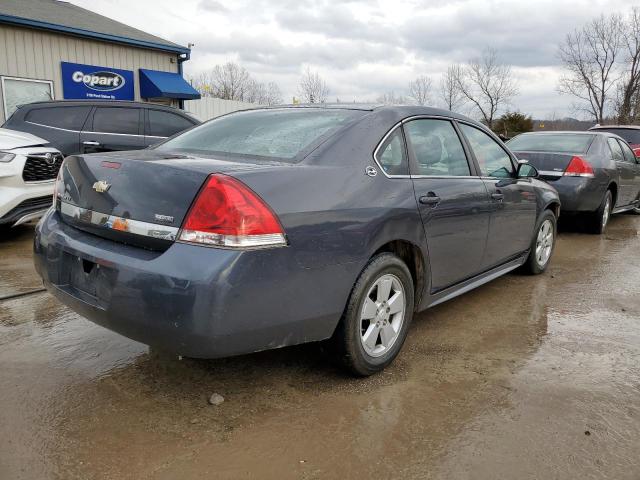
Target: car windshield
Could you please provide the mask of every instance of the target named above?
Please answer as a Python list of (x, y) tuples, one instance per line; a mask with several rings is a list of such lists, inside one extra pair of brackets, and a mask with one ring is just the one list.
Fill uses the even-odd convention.
[(159, 145), (156, 149), (199, 154), (216, 154), (245, 156), (293, 162), (299, 154), (316, 142), (332, 134), (341, 127), (367, 112), (343, 109), (297, 108), (287, 109), (273, 109), (239, 112), (221, 117), (194, 128)]
[(521, 134), (506, 143), (512, 151), (525, 151), (544, 152), (567, 153), (586, 153), (593, 139), (594, 135), (584, 134), (548, 134)]
[(640, 145), (640, 129), (618, 128), (598, 128), (597, 131), (604, 131), (616, 134), (620, 136), (630, 144), (633, 145)]

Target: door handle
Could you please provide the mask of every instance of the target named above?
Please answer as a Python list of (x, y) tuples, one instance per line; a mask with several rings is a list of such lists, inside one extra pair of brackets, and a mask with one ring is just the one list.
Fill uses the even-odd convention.
[(83, 145), (88, 146), (100, 146), (100, 143), (96, 141), (82, 141)]
[(504, 194), (497, 192), (492, 194), (491, 193), (491, 198), (496, 201), (498, 202), (502, 202), (504, 198)]
[(429, 194), (419, 197), (419, 202), (422, 204), (427, 205), (436, 206), (440, 203), (441, 199), (440, 197), (436, 195), (432, 192), (429, 192)]

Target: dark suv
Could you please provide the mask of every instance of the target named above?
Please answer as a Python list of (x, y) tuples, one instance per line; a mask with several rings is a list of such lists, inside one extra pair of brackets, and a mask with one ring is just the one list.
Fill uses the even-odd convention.
[(7, 128), (30, 133), (46, 139), (66, 156), (71, 154), (142, 149), (159, 142), (166, 138), (200, 123), (199, 121), (182, 111), (171, 107), (147, 103), (122, 101), (49, 101), (28, 104), (19, 107), (3, 126)]

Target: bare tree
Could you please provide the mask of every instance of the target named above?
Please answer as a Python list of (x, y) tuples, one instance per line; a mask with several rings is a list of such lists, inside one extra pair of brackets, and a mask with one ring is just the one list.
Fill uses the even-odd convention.
[(304, 103), (325, 103), (329, 94), (329, 90), (326, 83), (317, 72), (312, 72), (308, 66), (303, 73), (298, 89), (298, 93)]
[(621, 39), (622, 47), (625, 56), (623, 62), (623, 70), (617, 90), (618, 96), (616, 100), (616, 115), (620, 124), (630, 124), (637, 120), (637, 115), (638, 97), (640, 94), (640, 8), (634, 7), (628, 17), (621, 23), (622, 29)]
[(458, 79), (462, 77), (462, 68), (459, 64), (455, 64), (448, 67), (447, 71), (443, 75), (440, 84), (440, 95), (447, 109), (451, 111), (456, 111), (461, 107), (464, 102), (464, 97), (458, 85)]
[(425, 75), (418, 77), (414, 80), (409, 83), (409, 97), (418, 105), (424, 106), (432, 102), (431, 98), (432, 82), (431, 78)]
[(621, 49), (622, 37), (620, 16), (612, 15), (608, 17), (602, 16), (589, 22), (581, 29), (576, 30), (568, 35), (559, 49), (559, 57), (568, 73), (560, 79), (559, 91), (576, 97), (581, 103), (583, 110), (592, 115), (595, 121), (599, 123), (604, 121), (609, 94), (616, 81), (614, 68)]
[(470, 102), (479, 112), (483, 121), (489, 128), (493, 127), (494, 120), (498, 111), (514, 97), (518, 92), (516, 81), (513, 77), (510, 66), (499, 63), (495, 49), (487, 48), (479, 59), (474, 59), (458, 70), (456, 77), (457, 87), (464, 98)]
[(376, 102), (385, 105), (396, 105), (408, 103), (403, 95), (397, 95), (392, 91), (383, 94), (377, 97)]
[(274, 82), (264, 83), (255, 80), (244, 67), (232, 62), (228, 62), (223, 65), (218, 65), (208, 71), (202, 72), (190, 80), (193, 87), (197, 89), (203, 97), (214, 97), (224, 99), (248, 102), (267, 105), (282, 103), (282, 95), (280, 89)]
[(251, 87), (252, 80), (248, 72), (244, 67), (232, 62), (228, 62), (221, 66), (219, 65), (215, 66), (211, 73), (213, 87), (216, 93), (216, 97), (224, 99), (243, 101), (248, 92)]

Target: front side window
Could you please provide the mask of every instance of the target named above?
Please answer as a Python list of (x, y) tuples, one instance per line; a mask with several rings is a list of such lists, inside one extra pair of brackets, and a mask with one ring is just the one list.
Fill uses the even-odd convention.
[(418, 175), (441, 176), (470, 176), (470, 171), (467, 159), (461, 142), (451, 122), (447, 120), (433, 119), (421, 119), (411, 121), (405, 125), (407, 136), (415, 158), (415, 169), (412, 164), (412, 173)]
[(8, 77), (2, 77), (1, 81), (2, 85), (2, 94), (4, 101), (4, 106), (5, 118), (8, 119), (20, 105), (28, 104), (39, 101), (53, 100), (53, 82), (46, 80), (36, 80)]
[(624, 161), (624, 158), (622, 150), (619, 144), (615, 138), (609, 137), (607, 140), (611, 151), (613, 160), (617, 162), (620, 161)]
[(250, 156), (257, 160), (262, 158), (293, 162), (298, 161), (301, 153), (323, 139), (327, 138), (346, 125), (368, 113), (363, 111), (342, 109), (287, 108), (243, 111), (223, 116), (193, 128), (158, 146), (156, 149), (199, 154), (224, 155), (239, 157)]
[(183, 117), (173, 113), (158, 110), (148, 109), (149, 129), (146, 134), (150, 136), (169, 137), (179, 132), (188, 129), (194, 124)]
[(391, 135), (388, 136), (378, 150), (376, 158), (382, 169), (389, 175), (408, 175), (408, 165), (402, 132), (400, 128), (396, 128)]
[(630, 163), (636, 163), (636, 158), (634, 153), (629, 146), (629, 145), (624, 142), (620, 140), (618, 140), (618, 144), (619, 143), (622, 150), (625, 161), (629, 162)]
[(460, 124), (461, 129), (466, 137), (474, 153), (479, 165), (482, 176), (504, 178), (512, 177), (514, 173), (514, 168), (510, 157), (504, 149), (490, 136), (478, 128), (465, 124)]
[(25, 121), (42, 125), (79, 131), (83, 126), (91, 107), (87, 106), (79, 106), (77, 107), (64, 107), (36, 108), (28, 112), (25, 118)]
[(135, 108), (109, 107), (98, 107), (94, 113), (93, 124), (93, 131), (97, 133), (109, 133), (128, 134), (135, 135), (139, 134), (139, 109)]

